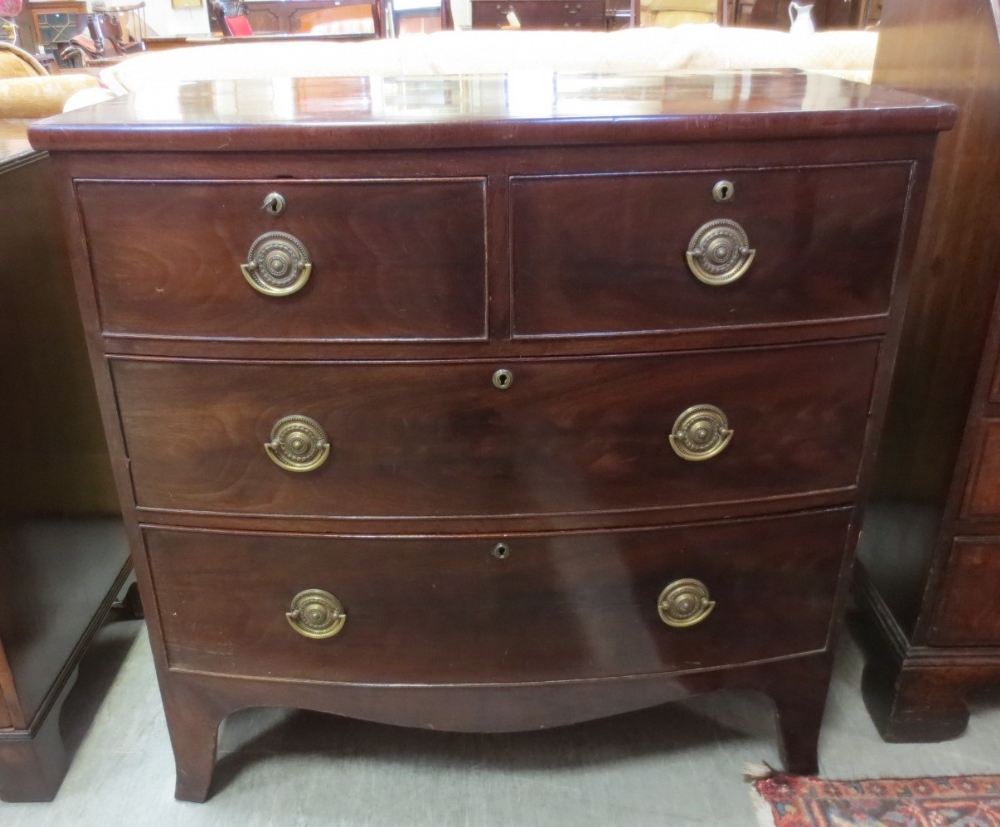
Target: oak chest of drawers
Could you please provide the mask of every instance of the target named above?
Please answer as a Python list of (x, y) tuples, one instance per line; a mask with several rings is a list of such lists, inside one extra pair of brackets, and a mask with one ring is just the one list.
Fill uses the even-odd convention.
[(573, 723), (723, 687), (756, 687), (774, 698), (787, 767), (812, 772), (830, 668), (830, 636), (840, 614), (857, 530), (857, 505), (879, 429), (907, 283), (907, 267), (935, 135), (954, 115), (946, 105), (826, 78), (779, 72), (654, 78), (547, 77), (524, 102), (504, 78), (358, 79), (354, 98), (334, 98), (326, 81), (190, 85), (57, 118), (34, 129), (60, 170), (78, 289), (142, 586), (178, 771), (177, 796), (201, 801), (208, 793), (219, 721), (242, 706), (287, 705), (400, 724), (450, 730), (507, 731)]

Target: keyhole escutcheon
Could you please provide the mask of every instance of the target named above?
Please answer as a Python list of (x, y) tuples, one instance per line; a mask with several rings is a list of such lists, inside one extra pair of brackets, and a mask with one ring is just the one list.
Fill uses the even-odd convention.
[(713, 197), (716, 202), (722, 203), (730, 201), (734, 196), (735, 192), (735, 188), (732, 182), (727, 180), (721, 180), (714, 185), (713, 190)]
[(285, 210), (286, 204), (286, 199), (279, 193), (273, 192), (265, 196), (261, 209), (271, 215), (278, 216)]
[(492, 382), (495, 387), (500, 390), (506, 390), (513, 384), (513, 376), (510, 370), (504, 369), (499, 369), (492, 375)]

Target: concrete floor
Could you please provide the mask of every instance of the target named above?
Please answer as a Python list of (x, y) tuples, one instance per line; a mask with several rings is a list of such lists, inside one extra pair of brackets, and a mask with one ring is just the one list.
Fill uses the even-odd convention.
[[(173, 800), (173, 764), (145, 632), (140, 622), (114, 622), (104, 627), (81, 668), (81, 676), (63, 711), (67, 738), (76, 755), (55, 803), (22, 805), (0, 803), (1, 827), (29, 827), (133, 824), (193, 827), (322, 825), (326, 827), (609, 827), (753, 827), (754, 818), (742, 769), (748, 762), (778, 763), (770, 702), (754, 693), (720, 693), (608, 720), (542, 733), (496, 736), (458, 735), (405, 730), (310, 713), (254, 709), (231, 717), (223, 726), (212, 799), (202, 806)], [(821, 774), (833, 778), (1000, 773), (1000, 699), (976, 705), (969, 731), (959, 740), (937, 745), (884, 745), (863, 708), (859, 690), (861, 657), (851, 639), (843, 639), (821, 741)]]

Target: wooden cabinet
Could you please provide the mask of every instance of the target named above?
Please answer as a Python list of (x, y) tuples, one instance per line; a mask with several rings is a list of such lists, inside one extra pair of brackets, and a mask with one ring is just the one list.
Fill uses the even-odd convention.
[[(574, 723), (726, 687), (757, 688), (775, 699), (785, 762), (791, 771), (812, 773), (831, 664), (831, 637), (843, 604), (863, 490), (884, 411), (915, 234), (936, 133), (954, 116), (950, 107), (825, 77), (768, 71), (732, 77), (558, 79), (551, 116), (513, 118), (504, 77), (393, 80), (349, 114), (319, 79), (296, 88), (307, 116), (261, 115), (268, 87), (239, 81), (235, 101), (255, 101), (253, 112), (216, 111), (197, 87), (178, 92), (210, 106), (162, 128), (121, 118), (122, 108), (93, 108), (36, 126), (33, 139), (57, 157), (79, 291), (144, 597), (178, 770), (177, 797), (201, 801), (208, 796), (219, 722), (245, 706), (288, 705), (437, 730), (510, 731)], [(645, 114), (624, 116), (639, 98)]]
[(995, 303), (1000, 273), (1000, 205), (993, 196), (1000, 179), (1000, 50), (998, 6), (990, 0), (885, 0), (875, 80), (952, 101), (959, 106), (958, 126), (939, 143), (918, 254), (916, 288), (903, 338), (886, 431), (859, 552), (858, 597), (864, 612), (859, 626), (869, 653), (864, 680), (866, 703), (884, 738), (893, 741), (930, 741), (956, 737), (967, 727), (969, 693), (1000, 683), (1000, 584), (997, 574), (1000, 533), (1000, 402), (996, 391), (1000, 337), (1000, 311)]
[(64, 245), (61, 237), (48, 157), (31, 151), (0, 159), (0, 245), (5, 261), (0, 273), (0, 383), (4, 389), (0, 410), (0, 430), (4, 435), (3, 459), (0, 463), (0, 798), (6, 801), (40, 801), (54, 798), (68, 765), (59, 729), (60, 709), (75, 680), (75, 668), (127, 575), (128, 548), (123, 530)]
[(515, 27), (511, 17), (517, 19), (517, 28), (532, 29), (565, 29), (604, 30), (608, 27), (609, 17), (606, 6), (606, 0), (500, 0), (471, 0), (472, 29), (495, 29)]

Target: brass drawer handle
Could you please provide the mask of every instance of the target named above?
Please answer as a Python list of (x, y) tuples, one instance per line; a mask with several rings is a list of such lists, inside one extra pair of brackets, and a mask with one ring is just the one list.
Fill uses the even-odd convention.
[(342, 630), (346, 622), (346, 614), (340, 601), (330, 593), (319, 589), (311, 589), (300, 592), (293, 598), (290, 609), (286, 614), (289, 623), (296, 632), (308, 638), (319, 639), (332, 637)]
[(682, 579), (670, 583), (661, 593), (657, 602), (658, 615), (666, 625), (677, 628), (689, 627), (700, 623), (711, 613), (715, 606), (715, 602), (710, 600), (707, 588), (701, 581), (694, 579)]
[(697, 230), (690, 241), (687, 253), (687, 263), (693, 275), (700, 281), (708, 285), (717, 286), (732, 283), (745, 274), (753, 262), (756, 251), (750, 248), (747, 234), (737, 222), (726, 219), (716, 219), (705, 224)]
[(678, 456), (689, 461), (703, 461), (711, 458), (723, 451), (732, 439), (733, 431), (729, 426), (727, 418), (722, 410), (712, 405), (702, 404), (690, 407), (678, 416), (669, 437), (670, 446)]
[(247, 264), (240, 267), (248, 283), (256, 290), (264, 295), (277, 297), (290, 295), (302, 289), (309, 279), (312, 267), (306, 247), (295, 237), (285, 232), (271, 231), (260, 235), (249, 248)]
[(280, 468), (296, 472), (308, 472), (320, 467), (328, 458), (330, 451), (330, 444), (323, 428), (313, 419), (300, 415), (292, 415), (280, 419), (271, 430), (270, 442), (264, 444), (268, 455)]

